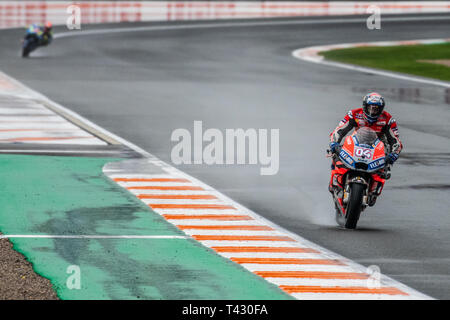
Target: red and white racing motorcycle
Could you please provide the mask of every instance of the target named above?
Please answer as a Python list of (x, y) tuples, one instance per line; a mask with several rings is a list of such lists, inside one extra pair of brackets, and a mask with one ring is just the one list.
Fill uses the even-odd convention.
[(336, 153), (331, 156), (335, 165), (332, 171), (332, 186), (340, 185), (344, 188), (333, 187), (333, 200), (335, 204), (336, 212), (336, 220), (339, 225), (347, 229), (355, 229), (357, 225), (361, 212), (365, 210), (367, 206), (373, 206), (377, 198), (381, 193), (386, 179), (390, 179), (390, 165), (386, 163), (385, 145), (378, 137), (376, 133), (373, 129), (366, 127), (362, 127), (357, 130), (351, 135), (346, 137), (344, 142)]

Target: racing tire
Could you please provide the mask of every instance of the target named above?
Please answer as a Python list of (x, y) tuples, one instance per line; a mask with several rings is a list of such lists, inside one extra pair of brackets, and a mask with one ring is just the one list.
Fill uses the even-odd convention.
[(345, 229), (356, 229), (357, 224), (362, 210), (362, 203), (364, 192), (366, 186), (362, 184), (356, 183), (352, 183), (350, 186), (350, 191), (349, 200), (347, 205), (345, 221)]
[(34, 37), (27, 37), (29, 38), (25, 38), (23, 43), (22, 46), (22, 57), (26, 58), (29, 57), (30, 53), (34, 50), (39, 46), (38, 40)]
[(29, 57), (29, 51), (25, 48), (23, 48), (22, 51), (22, 57), (27, 58), (25, 57)]

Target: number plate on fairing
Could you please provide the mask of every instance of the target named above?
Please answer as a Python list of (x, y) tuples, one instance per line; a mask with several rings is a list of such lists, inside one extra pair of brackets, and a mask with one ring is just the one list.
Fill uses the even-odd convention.
[(355, 158), (358, 158), (355, 160), (359, 161), (366, 162), (372, 159), (374, 151), (375, 150), (367, 148), (361, 147), (355, 147), (354, 154)]

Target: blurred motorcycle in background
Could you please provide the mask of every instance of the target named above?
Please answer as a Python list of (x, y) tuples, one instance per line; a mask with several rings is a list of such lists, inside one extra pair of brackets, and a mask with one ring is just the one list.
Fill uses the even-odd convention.
[(22, 42), (22, 57), (28, 57), (30, 53), (36, 49), (40, 46), (46, 46), (52, 42), (53, 36), (52, 30), (52, 26), (51, 22), (47, 22), (43, 25), (37, 24), (32, 24), (26, 31), (25, 37)]

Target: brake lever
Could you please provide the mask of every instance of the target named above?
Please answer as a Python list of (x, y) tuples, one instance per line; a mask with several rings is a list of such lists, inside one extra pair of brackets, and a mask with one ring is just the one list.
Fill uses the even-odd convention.
[(337, 149), (337, 152), (333, 153), (330, 149), (325, 150), (327, 151), (327, 153), (326, 157), (328, 158), (333, 157), (331, 158), (336, 159), (339, 152), (340, 152), (340, 147), (338, 151)]

